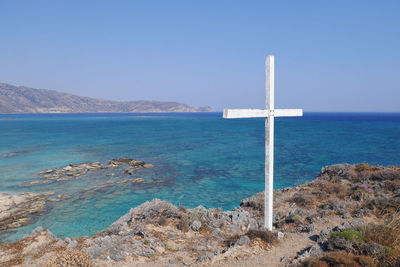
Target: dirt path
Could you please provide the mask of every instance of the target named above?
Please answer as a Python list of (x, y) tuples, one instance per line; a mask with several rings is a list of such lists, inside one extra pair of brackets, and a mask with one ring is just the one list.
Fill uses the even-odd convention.
[(261, 266), (265, 267), (285, 266), (285, 261), (282, 261), (283, 258), (294, 258), (297, 254), (299, 252), (316, 243), (310, 237), (319, 233), (324, 228), (329, 227), (333, 228), (335, 226), (340, 224), (345, 221), (337, 216), (331, 216), (328, 221), (315, 224), (315, 230), (311, 233), (286, 233), (285, 237), (281, 240), (279, 244), (274, 246), (268, 251), (252, 248), (233, 248), (227, 253), (215, 258), (212, 262), (212, 266), (217, 266), (226, 267), (230, 266), (247, 267), (251, 266), (252, 267)]

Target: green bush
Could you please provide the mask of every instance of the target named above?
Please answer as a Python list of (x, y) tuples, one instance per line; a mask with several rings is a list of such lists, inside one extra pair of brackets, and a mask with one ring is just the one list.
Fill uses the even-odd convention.
[(338, 237), (344, 238), (352, 242), (352, 241), (357, 240), (361, 242), (363, 242), (365, 241), (365, 237), (360, 233), (356, 231), (348, 229), (345, 230), (341, 232), (336, 232), (332, 233), (331, 238)]
[(387, 246), (383, 246), (385, 249), (385, 255), (387, 256), (391, 256), (395, 254), (396, 250), (392, 248)]

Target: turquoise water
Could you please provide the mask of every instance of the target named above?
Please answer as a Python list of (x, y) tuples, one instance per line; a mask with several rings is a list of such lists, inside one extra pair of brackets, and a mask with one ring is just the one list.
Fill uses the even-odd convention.
[[(158, 198), (191, 208), (199, 205), (231, 209), (239, 204), (240, 200), (263, 190), (264, 184), (264, 119), (243, 119), (225, 120), (220, 113), (205, 114), (95, 114), (21, 115), (0, 115), (0, 192), (52, 192), (72, 195), (71, 199), (49, 203), (48, 208), (33, 218), (33, 224), (17, 229), (0, 233), (1, 242), (14, 241), (29, 233), (38, 225), (48, 228), (59, 237), (90, 235), (108, 226), (131, 208), (153, 198)], [(297, 185), (313, 179), (324, 165), (347, 162), (351, 163), (366, 162), (370, 164), (400, 165), (400, 113), (386, 114), (358, 113), (305, 113), (303, 118), (277, 118), (275, 128), (275, 187), (280, 188)], [(154, 168), (140, 170), (133, 176), (145, 178), (148, 184), (109, 184), (109, 180), (118, 181), (129, 177), (121, 170), (101, 170), (87, 173), (82, 179), (32, 186), (20, 186), (27, 182), (40, 179), (37, 174), (41, 170), (65, 166), (71, 163), (98, 161), (105, 163), (111, 158), (130, 157), (154, 164)], [(112, 172), (116, 173), (113, 178), (105, 175)]]

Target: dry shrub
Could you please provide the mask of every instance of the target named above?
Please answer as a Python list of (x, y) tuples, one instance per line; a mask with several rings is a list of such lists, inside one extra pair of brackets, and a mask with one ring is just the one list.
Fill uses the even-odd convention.
[(386, 267), (396, 267), (400, 266), (400, 252), (396, 251), (398, 252), (393, 253), (393, 254), (386, 257), (383, 260), (379, 262), (379, 266)]
[[(277, 238), (275, 234), (268, 230), (251, 230), (246, 233), (246, 234), (250, 239), (251, 243), (250, 244), (251, 247), (257, 246), (263, 248), (263, 249), (267, 249), (273, 244), (276, 242)], [(232, 247), (237, 241), (237, 240), (242, 236), (238, 234), (234, 234), (225, 239), (223, 242), (226, 247)]]
[(155, 231), (151, 231), (151, 234), (156, 238), (161, 239), (159, 240), (164, 241), (165, 239), (163, 234), (162, 233), (162, 232)]
[(319, 258), (315, 259), (306, 260), (303, 264), (303, 266), (312, 267), (338, 266), (355, 267), (376, 267), (377, 265), (371, 257), (363, 255), (357, 256), (353, 254), (342, 251), (336, 252), (330, 252)]
[(183, 206), (179, 206), (179, 208), (178, 208), (180, 212), (186, 213), (187, 212), (185, 208)]
[[(43, 231), (37, 234), (28, 236), (16, 242), (8, 244), (4, 244), (0, 245), (0, 254), (7, 255), (9, 256), (2, 260), (4, 261), (0, 261), (0, 267), (20, 265), (24, 263), (26, 259), (25, 249), (28, 247), (37, 245), (38, 242), (40, 242), (40, 236), (48, 239), (48, 231)], [(32, 251), (29, 255), (32, 259), (36, 259), (40, 258), (45, 254), (58, 249), (57, 246), (53, 246), (56, 241), (53, 241), (46, 245), (45, 249), (36, 249)]]
[(325, 261), (320, 261), (320, 259), (318, 258), (311, 258), (313, 259), (309, 259), (302, 263), (302, 266), (305, 267), (329, 267), (328, 263), (324, 262)]
[(262, 240), (264, 242), (268, 244), (272, 244), (277, 241), (277, 236), (272, 232), (268, 230), (250, 230), (247, 232), (247, 236), (252, 240), (258, 238)]
[(334, 182), (323, 180), (319, 181), (317, 181), (314, 185), (318, 190), (319, 191), (315, 192), (320, 198), (324, 198), (324, 200), (327, 196), (336, 195), (337, 198), (343, 199), (347, 196), (350, 195), (349, 188), (349, 187), (345, 185), (338, 182)]
[(400, 250), (400, 215), (396, 214), (392, 220), (386, 225), (379, 225), (367, 227), (364, 234), (366, 242), (372, 242), (398, 250)]
[(265, 250), (269, 250), (271, 246), (270, 244), (266, 243), (259, 238), (254, 238), (256, 239), (251, 240), (251, 242), (249, 246), (252, 247), (257, 247), (261, 248)]
[[(268, 230), (251, 230), (246, 233), (246, 234), (250, 239), (252, 243), (258, 243), (260, 247), (264, 248), (268, 248), (268, 245), (273, 244), (277, 241), (277, 236), (272, 232)], [(225, 239), (223, 242), (225, 246), (229, 247), (233, 246), (236, 242), (236, 241), (242, 236), (238, 234), (234, 234)]]
[(376, 197), (369, 200), (365, 202), (364, 206), (371, 210), (374, 210), (375, 213), (379, 215), (389, 215), (393, 214), (398, 213), (400, 212), (400, 198), (395, 198), (387, 196), (379, 196), (381, 197)]
[(390, 168), (384, 168), (377, 172), (373, 172), (371, 175), (371, 179), (374, 180), (380, 181), (391, 180), (400, 180), (400, 168), (392, 167), (388, 167)]
[(211, 231), (206, 225), (202, 225), (199, 230), (199, 233), (202, 235), (206, 236), (210, 235)]
[(378, 166), (371, 166), (365, 163), (361, 164), (355, 165), (354, 169), (356, 174), (351, 180), (354, 182), (358, 182), (362, 183), (367, 181), (371, 179), (374, 180), (373, 177), (375, 174), (379, 173), (380, 170), (383, 170)]
[(295, 204), (302, 207), (310, 207), (313, 203), (313, 197), (310, 195), (306, 193), (302, 192), (297, 192), (288, 200), (291, 202), (297, 203)]
[(177, 225), (177, 228), (183, 232), (188, 232), (189, 230), (189, 220), (187, 216), (185, 215), (181, 217)]
[(370, 267), (377, 266), (375, 262), (371, 257), (363, 255), (359, 255), (354, 257), (356, 262), (360, 264), (360, 266)]
[(348, 194), (348, 187), (342, 184), (336, 183), (327, 182), (322, 186), (321, 191), (326, 194), (331, 194), (333, 193), (337, 195), (337, 197), (342, 199), (346, 197)]
[(92, 258), (86, 253), (82, 251), (75, 249), (71, 249), (66, 251), (60, 252), (53, 256), (50, 260), (46, 262), (45, 266), (48, 267), (62, 267), (66, 266), (73, 267), (89, 267), (93, 266), (92, 263)]
[(380, 170), (381, 169), (377, 166), (371, 166), (366, 163), (361, 163), (363, 164), (358, 164), (355, 166), (355, 170), (358, 172), (366, 172), (364, 171), (372, 172)]
[(384, 183), (384, 188), (388, 191), (393, 191), (400, 186), (400, 182), (399, 180), (395, 180), (393, 181), (388, 181)]
[(168, 221), (165, 217), (160, 217), (157, 222), (160, 226), (164, 226), (167, 225)]

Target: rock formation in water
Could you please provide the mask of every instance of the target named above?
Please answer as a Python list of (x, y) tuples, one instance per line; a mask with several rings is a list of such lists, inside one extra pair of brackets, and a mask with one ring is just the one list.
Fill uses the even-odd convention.
[[(113, 159), (108, 162), (108, 165), (103, 165), (99, 162), (92, 162), (77, 164), (70, 164), (64, 167), (56, 169), (50, 169), (39, 172), (39, 173), (43, 178), (51, 180), (62, 181), (69, 180), (74, 178), (76, 179), (90, 171), (94, 171), (102, 169), (115, 169), (119, 167), (124, 165), (128, 165), (124, 172), (127, 174), (132, 175), (139, 169), (144, 168), (150, 168), (154, 166), (151, 164), (146, 164), (145, 162), (132, 159), (128, 158), (120, 158), (118, 159)], [(28, 183), (31, 185), (44, 183), (39, 181), (35, 181)]]
[[(45, 208), (46, 202), (57, 202), (71, 197), (69, 194), (59, 194), (58, 196), (52, 197), (55, 193), (51, 192), (42, 193), (26, 192), (18, 194), (2, 193), (0, 191), (0, 230), (4, 230), (12, 228), (17, 228), (25, 225), (31, 221), (30, 215), (37, 213)], [(136, 170), (143, 168), (150, 168), (154, 165), (128, 158), (119, 158), (110, 160), (107, 165), (103, 165), (99, 162), (92, 162), (77, 164), (71, 164), (62, 168), (50, 169), (39, 172), (43, 179), (31, 181), (23, 184), (20, 186), (32, 186), (50, 183), (53, 181), (64, 181), (72, 179), (78, 179), (88, 172), (103, 169), (115, 169), (127, 165), (125, 172), (126, 174), (133, 175)], [(146, 181), (142, 178), (134, 178), (132, 179), (127, 179), (112, 181), (108, 181), (108, 185), (111, 183), (124, 183), (130, 181), (134, 184), (139, 183), (143, 183)]]

